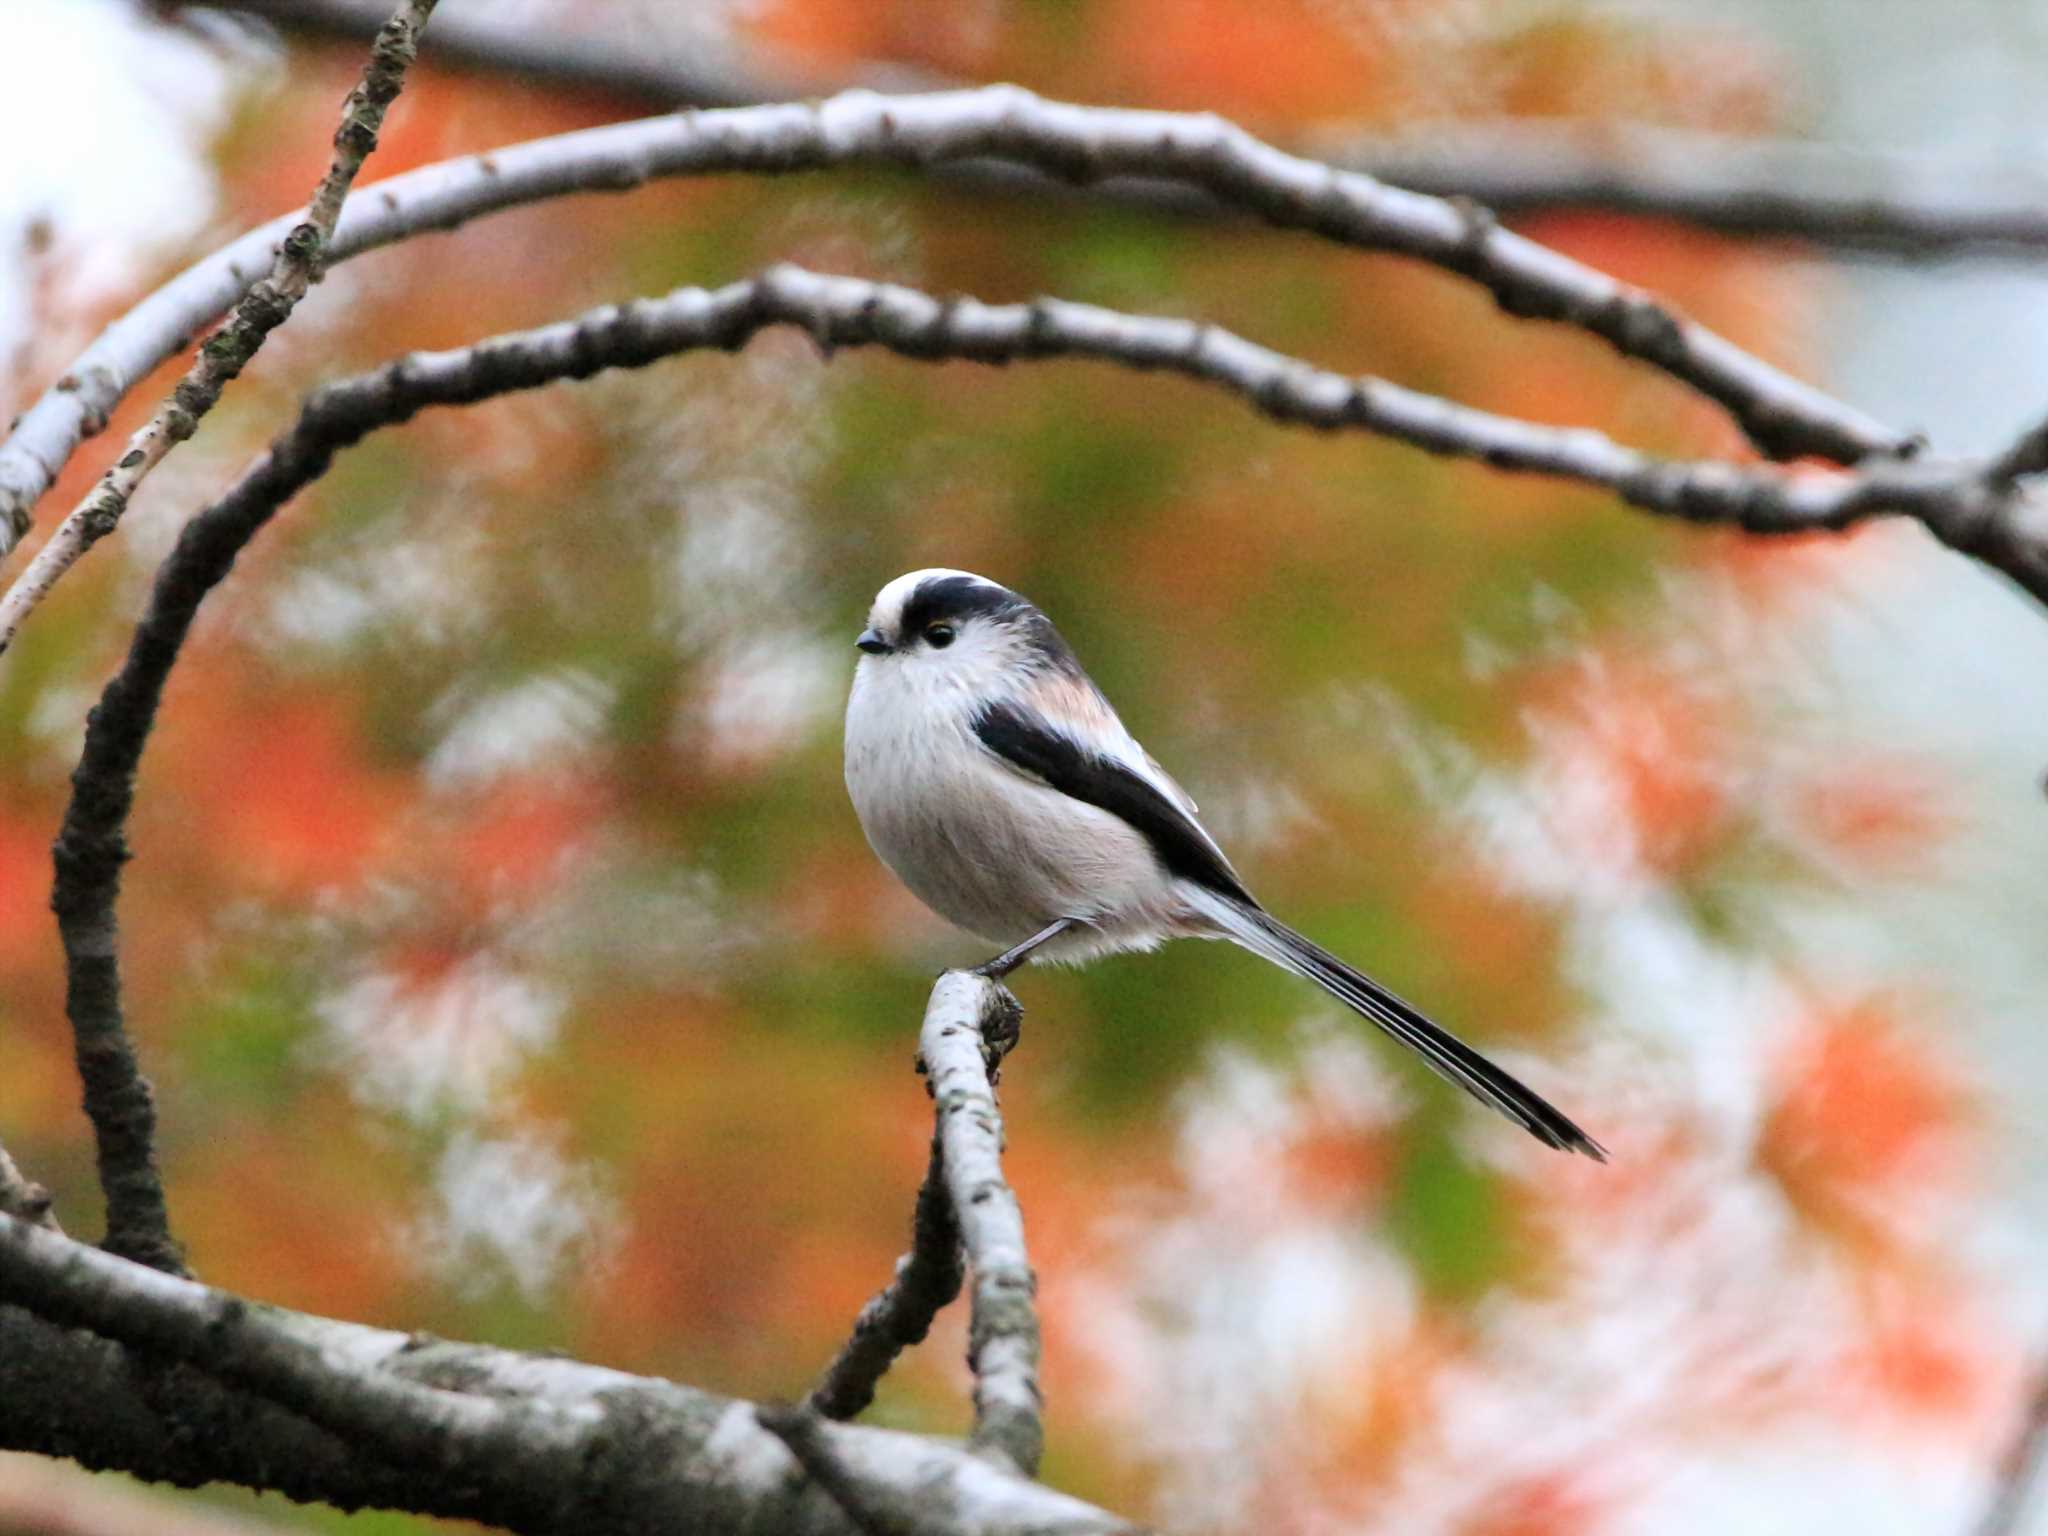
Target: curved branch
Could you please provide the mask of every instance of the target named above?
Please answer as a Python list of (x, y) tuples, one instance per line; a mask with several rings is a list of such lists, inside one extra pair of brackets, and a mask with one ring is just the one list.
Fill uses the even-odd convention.
[[(755, 1406), (676, 1384), (566, 1361), (380, 1330), (256, 1304), (0, 1217), (0, 1443), (189, 1484), (218, 1478), (353, 1508), (366, 1504), (467, 1517), (519, 1531), (773, 1530), (797, 1536), (848, 1536), (838, 1503), (803, 1477), (785, 1445), (755, 1422)], [(866, 1509), (917, 1509), (922, 1530), (968, 1536), (1136, 1536), (1129, 1524), (942, 1441), (874, 1428), (817, 1424), (831, 1462)]]
[(445, 353), (417, 354), (315, 392), (296, 421), (217, 503), (188, 524), (161, 570), (125, 661), (91, 715), (58, 850), (57, 893), (83, 1067), (110, 1075), (94, 1095), (113, 1107), (101, 1144), (139, 1241), (164, 1229), (149, 1217), (151, 1189), (160, 1214), (161, 1191), (148, 1160), (148, 1087), (126, 1056), (114, 947), (118, 877), (135, 774), (166, 678), (204, 595), (224, 577), (240, 550), (288, 498), (323, 473), (335, 452), (432, 404), (461, 404), (615, 367), (635, 367), (693, 348), (735, 349), (768, 325), (797, 324), (828, 348), (874, 344), (922, 361), (955, 358), (990, 363), (1074, 355), (1178, 373), (1231, 390), (1275, 420), (1380, 433), (1441, 454), (1475, 458), (1499, 468), (1554, 474), (1605, 487), (1646, 511), (1774, 533), (1838, 529), (1880, 514), (1907, 514), (2048, 602), (2048, 533), (2031, 521), (2011, 481), (2048, 460), (2048, 432), (2036, 430), (1989, 463), (1885, 463), (1864, 471), (1820, 475), (1725, 463), (1658, 461), (1589, 430), (1557, 430), (1488, 414), (1379, 381), (1328, 373), (1210, 326), (1045, 299), (1024, 306), (936, 300), (912, 289), (782, 267), (714, 291), (689, 289)]
[[(1515, 119), (1434, 123), (1392, 137), (1334, 130), (1290, 142), (1290, 148), (1419, 192), (1472, 198), (1502, 214), (1581, 210), (1674, 220), (1733, 235), (1799, 241), (1856, 252), (1920, 260), (2048, 250), (2048, 191), (2033, 164), (1610, 123), (1581, 124)], [(747, 104), (815, 95), (852, 84), (904, 91), (959, 85), (897, 66), (873, 67), (831, 82), (791, 77), (743, 57), (709, 69), (698, 60), (629, 47), (606, 37), (532, 26), (479, 12), (439, 20), (427, 52), (436, 65), (566, 90), (594, 91), (653, 110)], [(255, 15), (293, 34), (365, 41), (382, 19), (376, 0), (224, 0), (221, 10)]]
[[(132, 768), (141, 740), (121, 741), (126, 715), (96, 712), (87, 732), (101, 739), (83, 755), (61, 834), (53, 850), (56, 873), (53, 897), (67, 964), (67, 1007), (108, 1210), (106, 1246), (112, 1251), (173, 1273), (187, 1272), (173, 1237), (156, 1158), (154, 1092), (140, 1069), (121, 1019), (114, 912), (121, 866), (128, 856), (122, 832), (132, 795)], [(0, 602), (0, 649), (4, 647), (23, 616), (92, 543), (113, 529), (139, 483), (203, 417), (276, 327), (285, 321), (313, 282), (355, 175), (375, 146), (385, 112), (398, 94), (435, 0), (403, 0), (377, 35), (361, 80), (346, 100), (334, 138), (334, 157), (302, 217), (282, 242), (267, 276), (246, 293), (229, 324), (206, 343), (170, 398), (131, 440), (127, 452), (67, 518)], [(128, 771), (95, 772), (95, 761), (111, 756), (128, 763)]]
[[(430, 405), (461, 404), (703, 348), (734, 350), (771, 324), (799, 325), (828, 349), (872, 344), (924, 362), (957, 359), (991, 363), (1079, 356), (1174, 373), (1226, 388), (1277, 421), (1378, 433), (1435, 453), (1481, 460), (1497, 468), (1554, 475), (1603, 487), (1645, 511), (1767, 534), (1839, 529), (1881, 514), (1915, 517), (1945, 542), (1978, 556), (2048, 603), (2048, 537), (2028, 523), (2011, 482), (2048, 466), (2048, 431), (2036, 429), (1991, 462), (1887, 463), (1856, 472), (1801, 472), (1723, 462), (1663, 460), (1629, 449), (1590, 429), (1554, 429), (1480, 411), (1374, 379), (1336, 374), (1251, 343), (1217, 326), (1048, 299), (1013, 306), (936, 299), (912, 289), (782, 266), (716, 290), (690, 288), (443, 353), (418, 353), (314, 392), (297, 420), (213, 507), (189, 524), (163, 569), (124, 668), (110, 685), (86, 744), (94, 776), (131, 775), (162, 683), (200, 600), (276, 508), (324, 471), (333, 453)], [(116, 730), (134, 716), (140, 731)]]
[[(1277, 227), (1304, 230), (1355, 248), (1404, 254), (1467, 277), (1485, 287), (1509, 314), (1576, 325), (1724, 405), (1765, 453), (1778, 457), (1812, 455), (1845, 462), (1909, 452), (1909, 440), (1757, 358), (1644, 293), (1496, 225), (1477, 205), (1408, 192), (1282, 152), (1217, 117), (1072, 106), (1004, 86), (893, 99), (859, 89), (817, 102), (689, 113), (577, 132), (425, 168), (386, 181), (352, 202), (328, 251), (331, 260), (513, 206), (574, 192), (628, 189), (654, 177), (731, 172), (771, 174), (863, 163), (926, 167), (1001, 160), (1081, 183), (1129, 177), (1190, 187)], [(291, 224), (278, 219), (204, 258), (110, 326), (18, 422), (0, 451), (0, 523), (19, 526), (83, 437), (100, 426), (126, 392), (191, 332), (240, 296)], [(20, 621), (19, 580), (0, 607)]]

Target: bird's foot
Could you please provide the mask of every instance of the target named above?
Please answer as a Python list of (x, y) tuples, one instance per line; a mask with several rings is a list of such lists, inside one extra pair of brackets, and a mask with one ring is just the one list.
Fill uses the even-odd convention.
[(1002, 1062), (1020, 1042), (1024, 1010), (1013, 994), (998, 981), (992, 983), (979, 1021), (984, 1061), (992, 1087), (999, 1083)]

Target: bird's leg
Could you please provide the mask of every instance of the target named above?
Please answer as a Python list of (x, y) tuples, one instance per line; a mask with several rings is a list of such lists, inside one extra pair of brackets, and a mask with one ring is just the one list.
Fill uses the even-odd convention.
[(1040, 947), (1083, 923), (1082, 918), (1061, 918), (968, 973), (994, 983), (980, 1025), (984, 1043), (984, 1054), (992, 1087), (999, 1082), (1001, 1062), (1020, 1040), (1023, 1010), (1002, 980)]
[(1035, 934), (983, 964), (973, 968), (971, 973), (989, 980), (999, 982), (1045, 944), (1081, 924), (1082, 919), (1067, 917), (1055, 921)]

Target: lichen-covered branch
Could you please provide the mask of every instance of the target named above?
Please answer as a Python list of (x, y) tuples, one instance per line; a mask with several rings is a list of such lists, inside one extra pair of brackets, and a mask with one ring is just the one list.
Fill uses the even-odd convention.
[(872, 1402), (878, 1383), (903, 1350), (926, 1339), (934, 1317), (958, 1296), (964, 1280), (959, 1229), (945, 1184), (941, 1143), (935, 1132), (926, 1173), (915, 1202), (911, 1249), (899, 1261), (890, 1283), (862, 1306), (849, 1338), (808, 1397), (806, 1407), (825, 1418), (843, 1420), (857, 1416)]
[[(435, 0), (403, 0), (375, 37), (362, 79), (344, 102), (330, 165), (305, 209), (277, 243), (267, 274), (243, 291), (228, 322), (205, 341), (172, 394), (131, 438), (122, 454), (54, 532), (0, 601), (0, 651), (5, 651), (26, 615), (71, 565), (118, 524), (140, 484), (173, 448), (190, 435), (275, 329), (285, 321), (319, 275), (347, 193), (367, 156), (374, 150), (385, 113), (398, 94)], [(29, 531), (30, 506), (7, 500), (0, 511), (10, 530), (9, 548)]]
[(974, 1376), (974, 1428), (969, 1442), (1028, 1475), (1035, 1474), (1043, 1451), (1042, 1402), (1038, 1382), (1040, 1338), (1035, 1306), (1035, 1278), (1028, 1262), (1020, 1207), (1001, 1170), (1002, 1123), (993, 1088), (987, 1038), (1015, 1025), (1018, 1004), (999, 983), (967, 971), (949, 971), (940, 977), (931, 994), (920, 1035), (920, 1056), (934, 1097), (946, 1188), (958, 1220), (972, 1278), (968, 1357)]
[[(141, 1266), (0, 1215), (0, 1448), (40, 1452), (185, 1486), (221, 1480), (351, 1509), (372, 1506), (467, 1518), (526, 1533), (773, 1530), (795, 1536), (849, 1536), (855, 1529), (837, 1499), (804, 1475), (783, 1441), (757, 1423), (754, 1404), (589, 1365), (380, 1330), (258, 1304)], [(813, 1422), (826, 1456), (860, 1508), (917, 1511), (917, 1529), (938, 1536), (1136, 1536), (1129, 1524), (944, 1441), (878, 1429)]]
[[(350, 202), (326, 254), (330, 261), (506, 208), (580, 191), (625, 190), (657, 177), (722, 173), (775, 174), (868, 162), (924, 168), (996, 162), (1019, 165), (1078, 184), (1139, 181), (1196, 191), (1235, 211), (1362, 249), (1402, 254), (1457, 272), (1485, 286), (1510, 314), (1579, 326), (1723, 404), (1767, 454), (1850, 461), (1905, 452), (1906, 437), (1776, 369), (1642, 292), (1494, 224), (1476, 204), (1408, 192), (1275, 149), (1215, 116), (1083, 107), (1052, 102), (1008, 86), (904, 97), (854, 90), (822, 101), (686, 113), (587, 130), (436, 165), (389, 179)], [(280, 219), (203, 259), (111, 325), (19, 420), (0, 449), (0, 553), (81, 440), (148, 371), (246, 290), (292, 222)], [(32, 605), (10, 594), (0, 611)]]

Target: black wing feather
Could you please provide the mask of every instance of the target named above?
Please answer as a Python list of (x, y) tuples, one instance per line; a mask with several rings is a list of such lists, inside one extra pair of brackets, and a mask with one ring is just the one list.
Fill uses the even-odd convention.
[(1161, 864), (1171, 873), (1255, 908), (1257, 903), (1204, 832), (1156, 786), (1124, 764), (1090, 751), (1030, 710), (1006, 701), (988, 705), (975, 720), (974, 732), (983, 745), (1013, 767), (1067, 795), (1115, 815), (1143, 835)]

